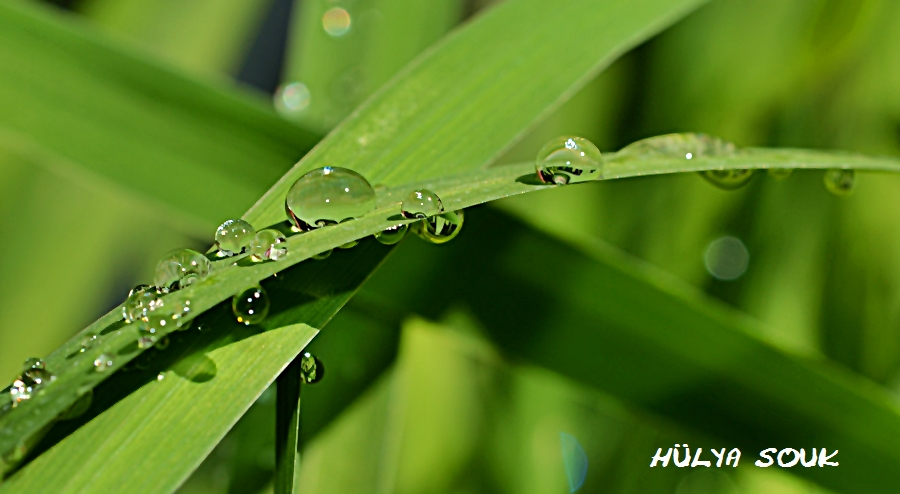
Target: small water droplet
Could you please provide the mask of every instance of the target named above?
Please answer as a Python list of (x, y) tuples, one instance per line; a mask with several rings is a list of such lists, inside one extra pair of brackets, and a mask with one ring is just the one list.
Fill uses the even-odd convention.
[(742, 276), (748, 267), (749, 259), (749, 253), (744, 244), (740, 239), (732, 236), (726, 236), (713, 240), (707, 247), (704, 254), (704, 261), (708, 272), (714, 277), (720, 280), (729, 281), (734, 280)]
[(286, 239), (282, 233), (274, 229), (266, 229), (257, 233), (251, 242), (249, 251), (254, 261), (259, 262), (268, 260), (277, 261), (281, 259), (286, 255), (288, 251), (286, 243)]
[(80, 343), (80, 347), (79, 352), (83, 353), (87, 350), (95, 345), (98, 341), (97, 335), (85, 335), (82, 339)]
[(596, 180), (600, 178), (602, 166), (600, 152), (593, 143), (586, 139), (574, 136), (562, 136), (549, 141), (538, 153), (535, 165), (538, 178), (543, 182), (562, 185)]
[(440, 214), (444, 212), (443, 204), (437, 194), (425, 189), (420, 189), (412, 192), (401, 201), (401, 213), (405, 218), (414, 219), (421, 219)]
[(276, 110), (279, 114), (288, 117), (294, 117), (300, 114), (309, 107), (311, 100), (311, 94), (307, 86), (300, 82), (292, 82), (279, 87), (274, 96), (274, 102)]
[(301, 376), (306, 384), (314, 384), (320, 381), (324, 376), (325, 369), (323, 364), (319, 359), (308, 352), (304, 352), (300, 357), (300, 366)]
[(39, 358), (33, 357), (25, 360), (23, 364), (23, 370), (34, 369), (46, 369), (46, 364)]
[(398, 224), (376, 233), (374, 236), (377, 241), (385, 245), (394, 245), (404, 238), (408, 230), (408, 224)]
[(322, 24), (326, 33), (334, 37), (339, 37), (344, 35), (351, 29), (351, 17), (348, 11), (339, 7), (335, 7), (325, 12), (322, 19)]
[(329, 258), (333, 251), (333, 249), (330, 249), (324, 252), (311, 256), (312, 259), (317, 260), (323, 260)]
[(247, 325), (257, 324), (263, 321), (268, 314), (270, 306), (270, 302), (267, 294), (263, 288), (259, 286), (255, 286), (244, 290), (233, 297), (232, 304), (233, 312), (238, 322)]
[(229, 219), (219, 226), (215, 234), (215, 241), (219, 249), (217, 257), (226, 257), (241, 253), (245, 247), (249, 247), (256, 233), (255, 229), (246, 221), (239, 219)]
[(155, 285), (162, 287), (172, 289), (184, 288), (207, 276), (210, 268), (210, 262), (206, 257), (198, 252), (188, 249), (180, 249), (172, 252), (163, 257), (158, 263), (155, 270)]
[(164, 380), (165, 378), (165, 374), (164, 372), (160, 372), (157, 377), (157, 380), (160, 381)]
[(723, 170), (706, 170), (699, 173), (712, 184), (724, 190), (734, 190), (747, 185), (752, 178), (754, 169), (725, 169)]
[(163, 303), (161, 296), (161, 292), (156, 287), (145, 285), (139, 285), (130, 291), (128, 296), (122, 307), (123, 317), (126, 322), (130, 323), (147, 317), (148, 313), (162, 307)]
[(852, 192), (855, 182), (855, 170), (851, 169), (828, 169), (824, 176), (824, 182), (828, 191), (837, 196), (846, 196)]
[(305, 174), (293, 184), (286, 196), (285, 208), (289, 218), (299, 230), (304, 231), (360, 217), (375, 209), (376, 203), (374, 190), (366, 179), (352, 170), (338, 167), (324, 167)]
[(440, 215), (430, 217), (415, 223), (413, 227), (413, 232), (421, 238), (431, 243), (440, 244), (450, 241), (458, 235), (463, 225), (464, 219), (464, 210), (456, 210), (458, 211), (444, 213)]
[(141, 349), (148, 349), (152, 347), (156, 342), (156, 336), (143, 336), (138, 339), (138, 347)]
[(793, 168), (768, 168), (767, 172), (769, 176), (777, 180), (783, 180), (791, 176), (793, 172)]
[(163, 315), (153, 314), (145, 320), (138, 321), (137, 328), (142, 336), (151, 336), (158, 338), (172, 330), (175, 326), (167, 316)]
[(96, 372), (105, 372), (112, 368), (113, 364), (112, 356), (104, 353), (97, 357), (93, 362), (94, 368)]
[(69, 420), (77, 418), (81, 416), (89, 410), (93, 399), (93, 390), (89, 389), (88, 391), (80, 395), (65, 411), (60, 414), (59, 419), (62, 420)]

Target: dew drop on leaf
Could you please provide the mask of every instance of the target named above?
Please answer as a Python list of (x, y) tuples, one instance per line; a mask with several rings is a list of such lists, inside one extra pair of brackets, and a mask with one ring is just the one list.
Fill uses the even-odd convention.
[(852, 169), (828, 169), (824, 176), (824, 182), (828, 191), (837, 196), (846, 196), (852, 192), (855, 182), (855, 171)]
[(207, 276), (210, 269), (210, 262), (203, 254), (189, 249), (180, 249), (169, 253), (160, 260), (156, 265), (154, 281), (156, 285), (165, 289), (177, 289), (184, 288)]
[(440, 214), (444, 212), (443, 204), (437, 194), (425, 189), (420, 189), (412, 192), (401, 201), (401, 213), (403, 217), (410, 219), (421, 219)]
[(562, 136), (549, 141), (538, 153), (535, 165), (538, 178), (545, 183), (561, 185), (591, 181), (599, 179), (601, 175), (602, 164), (600, 152), (593, 143), (586, 139), (574, 136)]
[(300, 357), (300, 366), (301, 376), (306, 384), (314, 384), (320, 381), (324, 376), (324, 366), (319, 359), (308, 352), (304, 352)]
[(263, 321), (268, 314), (270, 306), (270, 301), (266, 292), (261, 286), (255, 286), (246, 289), (234, 296), (232, 302), (232, 309), (238, 323), (248, 325), (257, 324)]
[(111, 369), (114, 363), (113, 362), (112, 356), (104, 353), (99, 356), (94, 360), (93, 364), (95, 372), (106, 372)]
[(303, 231), (325, 226), (360, 217), (374, 210), (376, 206), (375, 192), (367, 180), (357, 173), (349, 169), (329, 166), (314, 170), (304, 175), (293, 184), (286, 196), (285, 209), (294, 226)]
[(769, 176), (777, 180), (783, 180), (791, 176), (793, 172), (793, 168), (769, 168), (767, 172)]
[(440, 244), (450, 241), (458, 235), (463, 225), (464, 219), (464, 210), (458, 210), (453, 212), (449, 212), (427, 218), (418, 222), (413, 225), (413, 232), (421, 238), (431, 243)]
[(717, 187), (724, 190), (734, 190), (747, 185), (753, 176), (753, 169), (725, 169), (723, 170), (708, 170), (700, 172), (701, 176)]
[(250, 247), (249, 251), (253, 261), (260, 262), (269, 260), (274, 261), (280, 260), (286, 255), (288, 251), (286, 243), (286, 239), (282, 233), (274, 229), (267, 229), (258, 231), (250, 243)]
[(394, 245), (404, 238), (409, 228), (407, 224), (399, 224), (376, 233), (374, 236), (377, 241), (385, 245)]
[(315, 255), (311, 256), (312, 259), (317, 260), (323, 260), (329, 258), (333, 251), (333, 248)]
[(147, 317), (148, 313), (155, 310), (163, 305), (161, 297), (161, 293), (158, 288), (147, 285), (139, 285), (130, 291), (122, 310), (125, 321), (130, 323)]
[(219, 226), (215, 234), (215, 241), (218, 247), (217, 257), (226, 257), (241, 253), (244, 248), (249, 246), (256, 233), (255, 229), (246, 221), (239, 219), (229, 219)]

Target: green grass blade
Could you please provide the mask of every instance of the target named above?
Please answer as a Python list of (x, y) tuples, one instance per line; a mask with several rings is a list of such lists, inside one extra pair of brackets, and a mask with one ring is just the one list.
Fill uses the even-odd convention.
[(300, 358), (295, 358), (277, 379), (277, 389), (275, 451), (276, 457), (274, 489), (276, 494), (292, 494), (298, 491), (296, 480), (301, 458), (302, 443), (300, 441), (300, 430), (302, 379), (300, 364)]
[[(554, 224), (539, 225), (552, 235), (546, 236), (488, 210), (480, 210), (481, 215), (471, 214), (470, 235), (441, 252), (407, 242), (380, 271), (391, 275), (375, 276), (361, 294), (370, 305), (378, 300), (397, 311), (409, 310), (434, 319), (460, 305), (471, 311), (503, 351), (609, 393), (743, 450), (742, 462), (756, 461), (758, 452), (767, 447), (825, 447), (840, 450), (840, 468), (794, 469), (790, 471), (839, 492), (893, 492), (900, 478), (900, 449), (894, 439), (900, 432), (900, 408), (890, 394), (871, 381), (815, 358), (798, 355), (766, 340), (758, 322), (706, 297), (671, 276), (602, 245), (576, 239), (556, 240)], [(433, 287), (441, 287), (440, 302), (430, 295)]]
[(65, 17), (37, 6), (16, 1), (0, 3), (0, 45), (7, 47), (0, 52), (0, 106), (2, 139), (19, 147), (40, 149), (46, 154), (58, 156), (59, 166), (80, 166), (72, 175), (97, 175), (122, 186), (140, 198), (152, 198), (156, 203), (190, 214), (204, 225), (215, 224), (230, 216), (238, 216), (316, 142), (317, 136), (278, 117), (265, 102), (226, 85), (195, 81), (121, 47)]

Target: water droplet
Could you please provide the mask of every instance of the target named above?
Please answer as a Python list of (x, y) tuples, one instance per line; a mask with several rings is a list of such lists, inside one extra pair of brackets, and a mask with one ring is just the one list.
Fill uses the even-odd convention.
[(793, 172), (793, 168), (768, 168), (767, 172), (769, 176), (777, 180), (783, 180), (791, 176)]
[[(352, 240), (352, 241), (342, 244), (337, 248), (344, 249), (349, 249), (354, 247), (358, 244), (358, 240)], [(344, 220), (344, 222), (349, 221), (351, 220)]]
[(113, 364), (112, 356), (104, 353), (97, 357), (93, 362), (94, 368), (96, 372), (105, 372), (112, 368)]
[(17, 378), (8, 389), (8, 392), (11, 399), (11, 404), (14, 409), (19, 404), (30, 399), (32, 395), (33, 388), (20, 378)]
[(274, 102), (276, 110), (279, 114), (288, 117), (293, 117), (303, 112), (310, 105), (311, 99), (311, 95), (308, 88), (305, 84), (298, 82), (292, 82), (279, 87), (274, 96)]
[(152, 347), (156, 342), (156, 336), (143, 336), (138, 339), (138, 347), (141, 349), (148, 349)]
[(249, 251), (253, 260), (259, 262), (268, 260), (277, 261), (284, 257), (288, 251), (286, 243), (286, 239), (282, 233), (277, 230), (271, 229), (266, 229), (257, 233), (251, 242)]
[(704, 256), (704, 261), (708, 272), (714, 277), (720, 280), (730, 281), (738, 278), (743, 275), (748, 266), (749, 260), (749, 254), (743, 242), (738, 238), (731, 236), (726, 236), (713, 240), (707, 247)]
[(157, 377), (157, 380), (160, 381), (164, 380), (165, 376), (165, 374), (164, 372), (160, 372)]
[(330, 249), (324, 252), (311, 256), (312, 259), (317, 260), (323, 260), (329, 258), (333, 251), (333, 249)]
[(634, 142), (620, 150), (615, 157), (615, 161), (651, 157), (693, 160), (704, 157), (721, 156), (735, 154), (736, 148), (734, 144), (715, 137), (699, 133), (684, 133), (682, 134), (669, 134), (652, 137)]
[(852, 169), (830, 169), (825, 172), (824, 182), (828, 191), (837, 196), (845, 196), (851, 193), (855, 183), (855, 171)]
[(725, 169), (723, 170), (708, 170), (700, 172), (703, 177), (715, 186), (725, 190), (734, 190), (742, 187), (749, 183), (753, 176), (753, 169)]
[(155, 285), (162, 287), (172, 289), (184, 288), (207, 276), (210, 268), (210, 262), (206, 257), (198, 252), (188, 249), (180, 249), (170, 253), (162, 258), (158, 263), (155, 270)]
[(408, 224), (398, 224), (375, 234), (374, 236), (377, 241), (385, 245), (392, 245), (397, 243), (404, 238), (408, 230)]
[(80, 344), (80, 348), (79, 352), (82, 353), (88, 349), (94, 346), (98, 341), (97, 335), (87, 335), (82, 338)]
[(572, 136), (565, 136), (556, 138), (547, 143), (539, 152), (536, 159), (536, 169), (538, 177), (543, 183), (553, 183), (560, 185), (590, 181), (599, 179), (601, 174), (601, 154), (594, 144), (584, 138)]
[(171, 331), (175, 326), (166, 315), (157, 314), (153, 314), (145, 320), (138, 321), (137, 328), (142, 336), (150, 336), (157, 338)]
[(583, 448), (575, 437), (570, 434), (564, 432), (560, 432), (560, 436), (561, 450), (569, 487), (570, 493), (576, 492), (583, 486), (586, 476), (588, 468), (588, 460)]
[(413, 231), (419, 237), (432, 243), (441, 244), (449, 241), (456, 237), (462, 228), (464, 220), (464, 213), (462, 209), (457, 211), (445, 213), (440, 215), (429, 217), (414, 224)]
[(268, 313), (270, 306), (270, 302), (267, 294), (263, 288), (259, 286), (255, 286), (247, 289), (234, 296), (232, 302), (232, 309), (238, 323), (242, 323), (246, 325), (258, 324), (264, 320)]
[(420, 189), (412, 192), (401, 201), (401, 213), (405, 218), (414, 219), (422, 219), (443, 213), (444, 211), (443, 205), (439, 197), (434, 193), (425, 189)]
[(60, 414), (59, 419), (62, 420), (69, 420), (77, 418), (81, 416), (89, 410), (93, 399), (93, 390), (91, 389), (79, 396), (73, 404), (68, 407), (65, 411)]
[(286, 196), (285, 207), (289, 217), (297, 228), (304, 231), (360, 217), (376, 209), (375, 191), (364, 177), (349, 169), (337, 167), (324, 167), (305, 174), (293, 184)]
[(26, 369), (22, 375), (21, 380), (28, 386), (33, 388), (47, 383), (55, 378), (51, 372), (41, 367)]
[(300, 357), (300, 366), (301, 376), (306, 384), (314, 384), (320, 381), (324, 376), (324, 366), (320, 360), (308, 352), (304, 352)]
[(161, 292), (155, 287), (146, 285), (139, 285), (130, 291), (122, 310), (125, 321), (129, 323), (138, 320), (146, 318), (150, 312), (162, 307), (163, 303), (161, 296)]
[(241, 253), (244, 248), (249, 246), (256, 233), (255, 229), (246, 221), (239, 219), (229, 219), (219, 226), (215, 234), (215, 241), (219, 249), (217, 256), (222, 257), (226, 257)]
[(188, 329), (193, 321), (185, 319), (191, 310), (191, 301), (187, 300), (181, 301), (173, 300), (167, 304), (166, 310), (161, 313), (164, 315), (168, 315), (175, 324), (176, 328), (181, 329)]
[(325, 12), (322, 19), (323, 28), (328, 35), (335, 37), (340, 37), (347, 33), (351, 27), (351, 17), (348, 11), (339, 7), (335, 7)]

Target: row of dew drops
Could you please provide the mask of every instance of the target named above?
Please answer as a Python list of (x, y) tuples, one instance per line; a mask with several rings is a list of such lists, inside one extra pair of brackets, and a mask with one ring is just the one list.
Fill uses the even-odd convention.
[[(155, 268), (154, 285), (140, 285), (131, 290), (122, 308), (123, 319), (130, 324), (136, 324), (139, 334), (138, 347), (142, 349), (167, 346), (167, 338), (158, 338), (173, 329), (187, 329), (191, 322), (185, 318), (191, 311), (191, 301), (175, 302), (166, 300), (164, 295), (191, 285), (209, 274), (213, 265), (207, 255), (188, 249), (179, 249), (163, 257)], [(285, 208), (293, 232), (300, 233), (354, 220), (376, 209), (376, 191), (364, 177), (350, 169), (328, 166), (306, 173), (294, 183), (286, 195)], [(402, 218), (420, 220), (410, 224), (401, 223), (374, 234), (381, 244), (392, 245), (402, 240), (409, 230), (428, 242), (440, 244), (456, 238), (464, 222), (464, 211), (446, 211), (439, 196), (427, 189), (411, 191), (400, 203)], [(551, 140), (539, 152), (535, 163), (537, 178), (544, 184), (563, 185), (602, 179), (601, 153), (593, 143), (581, 137), (566, 136)], [(243, 219), (233, 219), (224, 222), (215, 233), (216, 251), (212, 258), (227, 258), (247, 253), (252, 262), (278, 262), (288, 255), (286, 236), (276, 229), (257, 230)], [(638, 141), (619, 152), (620, 156), (646, 156), (656, 154), (687, 159), (732, 154), (735, 149), (733, 144), (701, 134), (672, 134)], [(27, 401), (55, 378), (41, 359), (31, 358), (26, 361), (22, 372), (2, 394), (8, 398), (0, 406), (0, 414)], [(261, 286), (254, 285), (233, 296), (232, 310), (238, 323), (250, 325), (262, 323), (270, 309), (270, 298)], [(704, 171), (700, 174), (717, 187), (731, 190), (747, 185), (754, 170), (725, 169)], [(845, 195), (853, 189), (855, 178), (853, 169), (831, 169), (826, 172), (824, 179), (827, 189), (837, 195)], [(300, 357), (306, 383), (316, 383), (324, 374), (324, 368), (317, 358), (307, 353)], [(106, 372), (114, 367), (114, 358), (104, 352), (93, 361), (95, 372)], [(89, 335), (82, 340), (80, 352), (84, 352), (99, 342), (99, 335)], [(793, 170), (786, 168), (773, 168), (768, 170), (773, 177), (784, 180)], [(330, 250), (312, 257), (322, 260), (331, 254)], [(353, 241), (339, 247), (344, 249), (351, 248), (358, 243)], [(72, 408), (85, 408), (83, 403), (76, 403)], [(65, 413), (72, 417), (73, 409)]]

